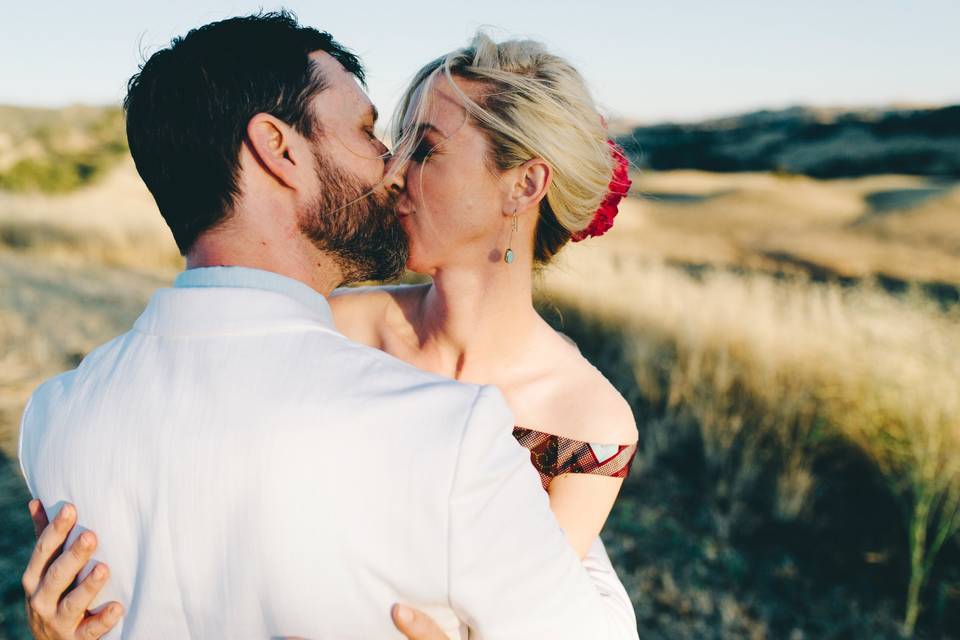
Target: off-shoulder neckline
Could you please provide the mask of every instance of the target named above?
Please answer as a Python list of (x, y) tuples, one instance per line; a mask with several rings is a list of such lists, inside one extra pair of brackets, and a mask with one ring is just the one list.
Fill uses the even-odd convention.
[(633, 446), (637, 444), (636, 442), (632, 443), (598, 443), (586, 441), (550, 433), (520, 425), (514, 425), (514, 431), (519, 430), (530, 433), (556, 438), (561, 441), (571, 442), (575, 443), (588, 445), (593, 444), (600, 446)]

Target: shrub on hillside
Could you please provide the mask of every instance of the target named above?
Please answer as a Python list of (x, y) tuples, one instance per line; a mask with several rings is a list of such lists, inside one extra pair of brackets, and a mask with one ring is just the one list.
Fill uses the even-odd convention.
[(28, 153), (0, 172), (0, 189), (17, 192), (65, 193), (90, 183), (102, 177), (128, 153), (122, 112), (117, 109), (108, 109), (95, 119), (78, 123), (57, 120), (36, 125), (19, 145), (25, 147), (28, 141), (41, 150)]

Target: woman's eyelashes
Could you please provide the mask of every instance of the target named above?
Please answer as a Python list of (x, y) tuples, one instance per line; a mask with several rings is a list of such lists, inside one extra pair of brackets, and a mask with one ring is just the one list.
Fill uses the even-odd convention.
[(429, 150), (425, 144), (421, 142), (414, 148), (411, 154), (411, 158), (415, 161), (419, 163), (424, 162), (429, 152)]
[(424, 140), (421, 140), (414, 149), (411, 154), (411, 158), (418, 163), (426, 162), (427, 158), (437, 153), (436, 147), (429, 144)]

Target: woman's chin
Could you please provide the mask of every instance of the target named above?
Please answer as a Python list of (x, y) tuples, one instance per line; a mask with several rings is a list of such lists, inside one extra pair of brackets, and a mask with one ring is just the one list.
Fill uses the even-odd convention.
[(406, 264), (406, 269), (415, 273), (429, 275), (429, 269), (432, 267), (430, 257), (422, 249), (423, 245), (414, 238), (410, 237), (408, 246), (409, 250), (408, 258)]
[(411, 245), (406, 267), (408, 271), (421, 275), (432, 276), (436, 273), (438, 266), (436, 256), (427, 255), (417, 250), (416, 245)]
[(430, 275), (434, 270), (428, 265), (415, 259), (411, 255), (406, 264), (406, 269), (411, 272), (421, 275)]

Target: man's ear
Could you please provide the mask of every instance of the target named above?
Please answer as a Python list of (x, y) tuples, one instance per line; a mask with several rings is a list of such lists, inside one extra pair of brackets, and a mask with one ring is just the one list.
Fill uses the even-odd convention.
[(547, 193), (552, 180), (552, 170), (549, 164), (541, 158), (533, 158), (514, 170), (514, 181), (511, 192), (510, 200), (515, 206), (515, 212), (521, 212), (531, 209), (538, 209), (540, 203)]
[(271, 175), (282, 185), (291, 189), (298, 189), (304, 169), (309, 166), (305, 150), (293, 128), (270, 114), (258, 113), (252, 117), (248, 123), (246, 133), (246, 142), (251, 152), (261, 167)]

